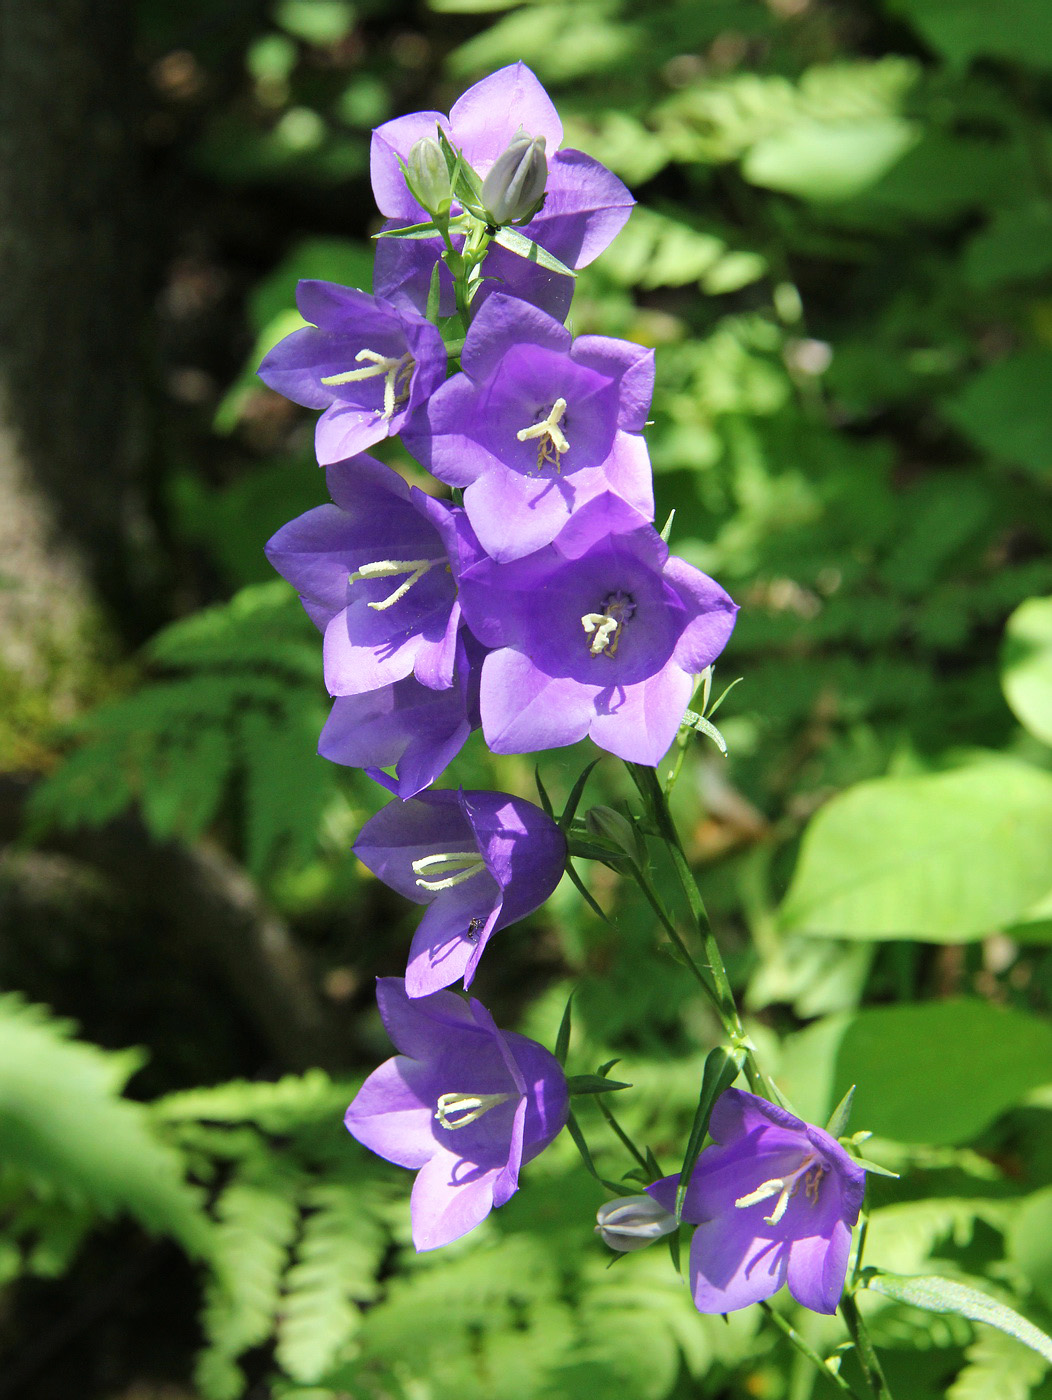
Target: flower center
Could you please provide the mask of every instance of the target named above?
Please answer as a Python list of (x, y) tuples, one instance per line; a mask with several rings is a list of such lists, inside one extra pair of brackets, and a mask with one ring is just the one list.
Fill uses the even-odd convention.
[(581, 616), (581, 623), (586, 635), (591, 638), (589, 649), (593, 656), (606, 655), (615, 657), (624, 624), (633, 616), (636, 606), (631, 596), (618, 590), (603, 599), (602, 610)]
[(442, 852), (420, 858), (412, 862), (412, 868), (417, 877), (415, 883), (419, 887), (432, 892), (439, 892), (460, 885), (485, 869), (485, 862), (477, 851), (467, 852)]
[(444, 558), (430, 559), (377, 561), (363, 565), (359, 570), (349, 576), (350, 585), (360, 579), (369, 580), (379, 578), (409, 575), (383, 600), (368, 603), (369, 608), (379, 611), (386, 610), (402, 599), (419, 580), (434, 566), (445, 563), (448, 569), (448, 560)]
[(569, 448), (569, 443), (560, 425), (567, 407), (566, 399), (560, 397), (556, 399), (547, 416), (542, 420), (518, 431), (516, 435), (519, 442), (537, 440), (537, 471), (541, 470), (547, 465), (554, 465), (557, 473), (561, 471), (560, 458)]
[(492, 1108), (508, 1101), (514, 1096), (510, 1093), (500, 1093), (477, 1095), (459, 1092), (450, 1092), (439, 1096), (434, 1117), (443, 1128), (452, 1131), (467, 1126), (476, 1121)]
[(790, 1201), (803, 1179), (806, 1199), (813, 1205), (817, 1204), (820, 1184), (828, 1168), (814, 1153), (809, 1153), (796, 1170), (784, 1177), (773, 1178), (760, 1184), (754, 1191), (736, 1200), (735, 1208), (746, 1208), (776, 1196), (777, 1200), (770, 1214), (764, 1217), (766, 1224), (777, 1224), (783, 1217)]
[(356, 362), (364, 363), (365, 367), (321, 378), (321, 383), (328, 387), (335, 387), (384, 375), (384, 402), (383, 419), (390, 419), (398, 408), (405, 404), (409, 398), (411, 377), (416, 364), (408, 351), (399, 358), (388, 357), (369, 349), (363, 349), (355, 355)]

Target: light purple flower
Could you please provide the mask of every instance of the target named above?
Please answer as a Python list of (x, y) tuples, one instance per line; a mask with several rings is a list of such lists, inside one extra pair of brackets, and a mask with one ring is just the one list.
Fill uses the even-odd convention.
[[(772, 1296), (786, 1281), (796, 1302), (818, 1313), (834, 1314), (843, 1289), (853, 1227), (858, 1218), (864, 1192), (864, 1170), (827, 1132), (750, 1093), (732, 1089), (722, 1094), (713, 1111), (709, 1130), (714, 1142), (697, 1160), (686, 1195), (683, 1218), (697, 1224), (690, 1251), (690, 1279), (695, 1304), (702, 1313), (727, 1313)], [(667, 1210), (674, 1210), (678, 1177), (669, 1177), (648, 1187), (647, 1192)]]
[(649, 521), (653, 515), (652, 473), (642, 433), (652, 394), (654, 374), (653, 352), (626, 341), (598, 336), (573, 337), (558, 321), (529, 304), (498, 293), (487, 300), (473, 320), (460, 357), (463, 372), (446, 381), (407, 426), (402, 440), (437, 477), (464, 490), (464, 508), (481, 545), (493, 559), (503, 562), (529, 554), (551, 542), (576, 510), (598, 494), (612, 490)]
[(406, 802), (391, 803), (367, 822), (354, 846), (355, 853), (380, 879), (413, 901), (430, 905), (413, 938), (406, 975), (406, 991), (411, 998), (427, 995), (462, 978), (468, 987), (492, 933), (528, 915), (548, 898), (564, 873), (566, 841), (558, 826), (537, 807), (523, 799), (492, 791), (430, 790)]
[[(472, 730), (479, 727), (478, 696), (481, 661), (485, 651), (462, 629), (457, 644), (457, 662), (449, 689), (433, 690), (411, 676), (365, 694), (336, 698), (319, 740), (318, 751), (323, 757), (342, 765), (363, 768), (370, 776), (402, 800), (411, 798), (433, 783), (460, 751)], [(393, 778), (381, 770), (393, 766), (396, 772)]]
[[(462, 94), (447, 117), (436, 111), (414, 113), (383, 124), (372, 133), (371, 174), (375, 198), (390, 227), (427, 221), (428, 215), (409, 193), (398, 160), (405, 160), (414, 142), (441, 127), (482, 178), (520, 133), (545, 139), (548, 170), (545, 205), (521, 231), (571, 268), (584, 267), (604, 250), (625, 224), (634, 201), (622, 182), (598, 162), (577, 150), (558, 150), (564, 132), (556, 109), (531, 70), (520, 62), (500, 69)], [(439, 239), (416, 240), (380, 239), (374, 281), (381, 296), (402, 298), (422, 311), (432, 270), (443, 246)], [(497, 286), (563, 317), (574, 289), (570, 278), (547, 271), (502, 248), (491, 246), (484, 268), (488, 280), (479, 294), (481, 299)]]
[(302, 316), (315, 324), (288, 335), (264, 357), (258, 372), (267, 385), (288, 398), (307, 407), (325, 409), (316, 426), (316, 451), (319, 464), (326, 465), (351, 457), (387, 437), (397, 434), (412, 413), (446, 377), (447, 356), (440, 334), (434, 326), (404, 304), (398, 306), (355, 289), (328, 282), (305, 280), (297, 285), (297, 303)]
[(409, 486), (397, 473), (365, 454), (327, 468), (327, 483), (334, 502), (308, 511), (279, 530), (265, 547), (272, 566), (297, 589), (310, 616), (324, 632), (324, 676), (330, 695), (357, 696), (414, 675), (425, 686), (440, 689), (451, 686), (460, 616), (456, 577), (461, 557), (474, 558), (464, 513)]
[(417, 1170), (411, 1201), (413, 1241), (419, 1252), (440, 1247), (466, 1234), (517, 1191), (521, 1166), (539, 1154), (563, 1128), (569, 1111), (566, 1079), (556, 1059), (540, 1045), (516, 1033), (500, 1031), (484, 1006), (444, 990), (416, 1000), (407, 997), (401, 978), (381, 978), (377, 985), (377, 999), (384, 1024), (399, 1053), (370, 1074), (347, 1111), (344, 1124), (358, 1141), (394, 1164)]
[(656, 765), (674, 739), (692, 694), (695, 678), (723, 649), (733, 629), (736, 605), (714, 580), (674, 556), (647, 520), (615, 495), (597, 496), (576, 512), (551, 545), (505, 565), (483, 559), (463, 570), (459, 596), (466, 623), (479, 640), (493, 649), (483, 663), (480, 698), (482, 725), (487, 744), (496, 753), (529, 752), (570, 744), (590, 735), (599, 746), (628, 761)]

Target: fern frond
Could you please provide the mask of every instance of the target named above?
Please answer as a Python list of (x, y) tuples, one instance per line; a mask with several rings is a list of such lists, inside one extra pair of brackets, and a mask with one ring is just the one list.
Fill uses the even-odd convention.
[(176, 1124), (189, 1121), (231, 1124), (252, 1122), (267, 1132), (279, 1135), (293, 1134), (305, 1126), (328, 1121), (341, 1115), (356, 1091), (357, 1084), (334, 1082), (322, 1069), (312, 1069), (301, 1075), (288, 1075), (275, 1082), (233, 1081), (212, 1088), (194, 1089), (168, 1095), (152, 1104), (152, 1111), (163, 1122)]
[(947, 1400), (1027, 1400), (1033, 1389), (1044, 1377), (1049, 1365), (1044, 1358), (1014, 1338), (992, 1328), (980, 1327), (978, 1336), (966, 1352), (966, 1362), (947, 1392)]

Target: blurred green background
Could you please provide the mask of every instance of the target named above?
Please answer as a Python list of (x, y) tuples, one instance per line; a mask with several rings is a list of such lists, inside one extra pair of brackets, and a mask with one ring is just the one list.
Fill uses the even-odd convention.
[[(874, 1184), (867, 1258), (888, 1268), (970, 1278), (1047, 1328), (1052, 1320), (1052, 38), (1048, 0), (138, 0), (0, 1), (0, 840), (0, 1400), (468, 1400), (809, 1399), (815, 1380), (757, 1314), (700, 1319), (662, 1248), (609, 1265), (590, 1228), (602, 1195), (564, 1139), (526, 1172), (524, 1189), (479, 1231), (438, 1256), (414, 1256), (408, 1240), (408, 1178), (349, 1141), (339, 1120), (359, 1078), (389, 1052), (372, 1003), (373, 977), (400, 973), (415, 916), (352, 860), (350, 842), (385, 794), (314, 753), (325, 710), (318, 636), (261, 552), (274, 529), (327, 497), (312, 454), (312, 416), (265, 389), (253, 374), (262, 352), (296, 326), (295, 281), (312, 276), (369, 288), (376, 215), (368, 182), (369, 129), (407, 110), (442, 108), (491, 69), (522, 58), (553, 93), (571, 144), (614, 168), (639, 200), (625, 233), (578, 281), (571, 326), (653, 345), (658, 366), (650, 441), (660, 521), (675, 508), (672, 547), (724, 583), (742, 609), (715, 688), (742, 676), (718, 714), (730, 757), (697, 739), (674, 792), (678, 816), (756, 1041), (800, 1111), (821, 1120), (850, 1082), (860, 1084), (852, 1126), (876, 1131), (871, 1154), (903, 1174)], [(635, 894), (599, 866), (581, 872), (611, 921), (599, 921), (566, 881), (543, 911), (501, 938), (475, 985), (500, 1020), (550, 1043), (575, 983), (574, 1073), (620, 1056), (618, 1112), (670, 1171), (677, 1169), (714, 1025)], [(870, 1318), (897, 1400), (1050, 1400), (1044, 1362), (1008, 1337), (875, 1298)], [(491, 758), (475, 735), (445, 781), (535, 795), (532, 756)], [(633, 1165), (591, 1105), (580, 1117), (604, 1175)], [(559, 798), (591, 756), (585, 746), (540, 757), (544, 783)], [(592, 778), (591, 798), (623, 804), (631, 789), (611, 759)], [(793, 1316), (824, 1353), (844, 1340), (837, 1320)], [(417, 483), (424, 475), (395, 443), (379, 453)]]

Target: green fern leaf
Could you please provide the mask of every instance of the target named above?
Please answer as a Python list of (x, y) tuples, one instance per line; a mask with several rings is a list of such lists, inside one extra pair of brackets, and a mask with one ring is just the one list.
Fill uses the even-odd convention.
[(288, 1075), (275, 1082), (232, 1081), (210, 1088), (194, 1089), (172, 1094), (155, 1102), (151, 1109), (162, 1122), (174, 1124), (198, 1120), (209, 1123), (254, 1123), (267, 1132), (280, 1135), (293, 1134), (306, 1127), (338, 1119), (357, 1090), (357, 1084), (335, 1082), (321, 1069), (311, 1069), (303, 1075)]
[(246, 855), (248, 867), (258, 877), (279, 855), (292, 863), (303, 863), (310, 857), (325, 808), (335, 792), (334, 768), (316, 753), (321, 717), (312, 708), (286, 709), (280, 716), (255, 710), (245, 713), (240, 725), (240, 743), (246, 775)]
[(1033, 1388), (1041, 1382), (1048, 1368), (1045, 1359), (1014, 1338), (992, 1328), (982, 1327), (974, 1343), (966, 1350), (966, 1362), (947, 1392), (947, 1400), (1027, 1400)]

